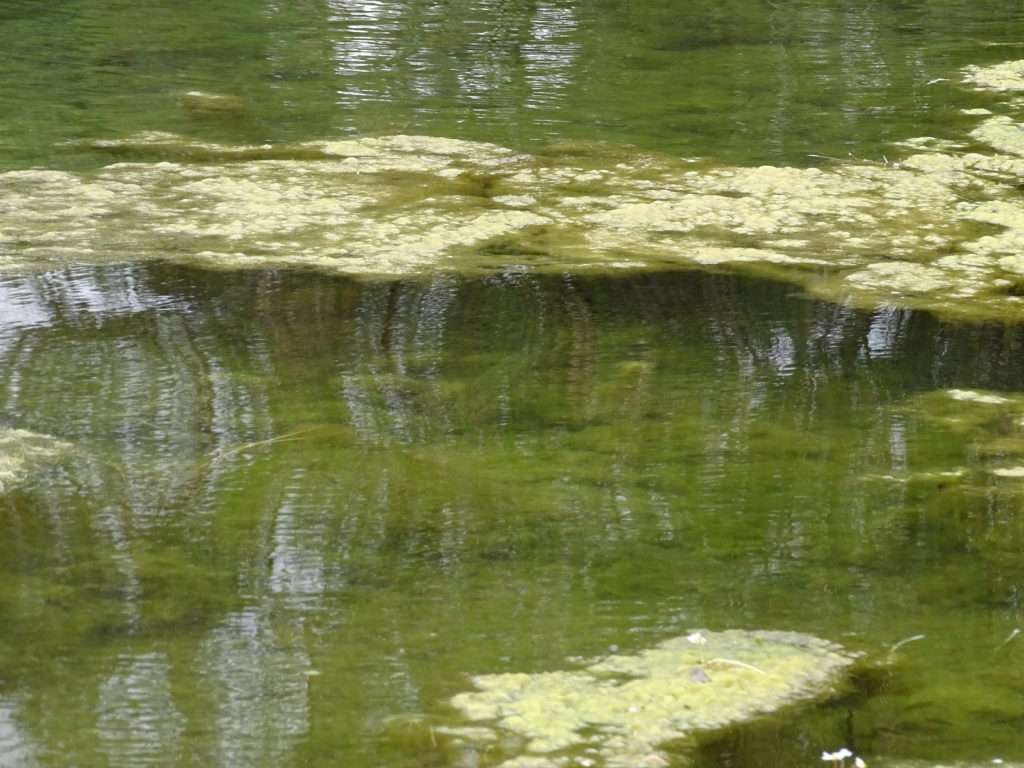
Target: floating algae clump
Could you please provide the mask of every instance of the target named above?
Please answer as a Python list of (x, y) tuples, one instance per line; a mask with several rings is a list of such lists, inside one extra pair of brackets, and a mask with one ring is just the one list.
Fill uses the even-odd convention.
[[(462, 732), (465, 742), (480, 742), (481, 723), (494, 732), (493, 742), (507, 741), (508, 735), (525, 739), (525, 753), (501, 765), (506, 768), (524, 760), (536, 766), (564, 765), (567, 755), (585, 750), (595, 764), (633, 768), (639, 765), (666, 765), (657, 745), (686, 737), (697, 731), (717, 728), (826, 692), (854, 657), (832, 643), (797, 633), (733, 630), (675, 638), (635, 655), (611, 655), (577, 670), (530, 674), (496, 674), (473, 678), (477, 691), (457, 695), (451, 702), (476, 724)], [(459, 729), (448, 729), (458, 737)]]
[(947, 391), (948, 396), (955, 400), (963, 402), (972, 402), (993, 405), (1004, 405), (1012, 402), (1011, 399), (1005, 396), (992, 393), (982, 392), (971, 390), (952, 389)]
[[(555, 148), (532, 156), (485, 142), (403, 135), (276, 145), (220, 145), (157, 132), (85, 144), (104, 155), (163, 158), (162, 162), (113, 163), (93, 172), (74, 173), (39, 169), (0, 173), (0, 269), (46, 269), (65, 264), (167, 259), (224, 268), (288, 266), (356, 275), (403, 275), (445, 270), (477, 275), (511, 268), (551, 272), (678, 267), (736, 270), (788, 280), (817, 295), (869, 307), (882, 304), (931, 309), (946, 315), (1024, 319), (1024, 209), (1017, 184), (1024, 169), (1024, 126), (1008, 116), (975, 109), (978, 124), (959, 143), (923, 137), (899, 143), (899, 162), (836, 161), (823, 168), (731, 167), (593, 145)], [(998, 93), (1024, 88), (1024, 61), (964, 70), (964, 83)]]
[(1024, 60), (1016, 60), (985, 67), (975, 66), (970, 66), (965, 69), (965, 82), (985, 90), (1002, 91), (1019, 91), (1024, 90)]
[(58, 458), (70, 448), (69, 444), (52, 437), (19, 429), (0, 429), (0, 492), (4, 492), (25, 479), (33, 472), (50, 462)]

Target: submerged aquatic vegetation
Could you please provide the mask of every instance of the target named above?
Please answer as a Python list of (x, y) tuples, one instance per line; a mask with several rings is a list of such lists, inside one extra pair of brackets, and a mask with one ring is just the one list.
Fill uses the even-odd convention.
[(912, 419), (915, 427), (928, 440), (937, 440), (949, 446), (948, 464), (903, 475), (873, 475), (872, 479), (904, 483), (912, 489), (954, 489), (961, 494), (987, 493), (995, 491), (1011, 494), (1020, 493), (1019, 480), (1024, 477), (1024, 394), (1019, 393), (961, 389), (932, 390), (915, 396), (901, 406), (900, 410)]
[[(525, 760), (536, 766), (564, 765), (567, 756), (584, 748), (602, 765), (634, 768), (638, 765), (667, 764), (657, 745), (750, 718), (793, 702), (825, 694), (855, 657), (836, 645), (810, 636), (784, 632), (730, 630), (722, 632), (702, 632), (672, 639), (634, 655), (610, 655), (577, 669), (533, 674), (499, 674), (478, 676), (473, 681), (478, 691), (459, 694), (451, 701), (474, 725), (464, 729), (447, 729), (470, 748), (483, 742), (499, 742), (511, 734), (525, 741), (525, 753), (501, 764), (505, 768)], [(695, 669), (704, 673), (698, 678), (691, 674)]]
[[(0, 175), (0, 264), (21, 271), (62, 263), (170, 259), (226, 268), (296, 265), (348, 274), (399, 275), (450, 269), (473, 274), (514, 266), (543, 271), (678, 267), (731, 268), (790, 280), (828, 299), (919, 307), (968, 316), (1024, 317), (1024, 206), (1018, 201), (1017, 180), (1024, 169), (1024, 129), (1010, 117), (986, 112), (966, 139), (988, 147), (986, 151), (963, 151), (964, 144), (921, 139), (902, 143), (911, 153), (898, 162), (839, 161), (827, 168), (718, 167), (675, 158), (597, 149), (530, 156), (492, 144), (422, 136), (394, 136), (271, 146), (230, 146), (190, 141), (164, 132), (91, 143), (100, 153), (145, 152), (176, 161), (115, 163), (91, 174), (29, 169)], [(994, 67), (967, 69), (964, 81), (979, 88), (1007, 90), (1023, 79), (1024, 63), (1012, 62)]]
[(57, 459), (72, 447), (69, 444), (50, 436), (19, 429), (1, 429), (0, 434), (0, 492), (4, 492), (25, 479), (33, 472), (50, 462)]

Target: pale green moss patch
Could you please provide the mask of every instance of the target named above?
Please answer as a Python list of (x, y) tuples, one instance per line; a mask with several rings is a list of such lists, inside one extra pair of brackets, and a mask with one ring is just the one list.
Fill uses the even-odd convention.
[(1014, 467), (1004, 467), (991, 470), (994, 475), (1007, 478), (1024, 478), (1024, 466), (1016, 466)]
[(1024, 60), (1015, 60), (984, 67), (978, 66), (970, 66), (964, 69), (964, 81), (969, 84), (980, 89), (996, 91), (1024, 91)]
[[(716, 633), (704, 632), (672, 639), (634, 655), (611, 655), (577, 669), (533, 674), (499, 674), (474, 677), (475, 691), (457, 695), (451, 703), (474, 723), (469, 731), (454, 732), (469, 745), (479, 741), (508, 741), (510, 736), (525, 742), (524, 752), (501, 764), (505, 767), (523, 765), (554, 766), (587, 748), (593, 764), (634, 768), (639, 765), (665, 764), (658, 745), (756, 716), (794, 702), (827, 694), (853, 660), (853, 656), (832, 643), (797, 633), (734, 630)], [(491, 729), (495, 736), (480, 739), (479, 728)]]
[(846, 282), (853, 287), (866, 290), (891, 292), (898, 295), (927, 293), (949, 289), (954, 285), (955, 278), (945, 270), (912, 262), (883, 262), (869, 265), (846, 276)]
[(1024, 156), (1024, 130), (1021, 125), (1008, 116), (994, 116), (985, 120), (971, 132), (971, 136), (977, 140), (986, 144), (1001, 152), (1017, 156)]
[(40, 468), (57, 459), (71, 448), (70, 444), (49, 436), (18, 429), (0, 429), (0, 492), (5, 492), (25, 479)]
[(1005, 405), (1013, 402), (1010, 398), (992, 393), (972, 390), (951, 389), (947, 391), (947, 395), (951, 398), (957, 401), (979, 403), (989, 405)]

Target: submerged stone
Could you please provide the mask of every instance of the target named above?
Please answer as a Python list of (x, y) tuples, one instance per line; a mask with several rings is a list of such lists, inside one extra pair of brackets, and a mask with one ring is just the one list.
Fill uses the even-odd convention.
[(610, 655), (577, 669), (531, 674), (495, 674), (473, 678), (477, 691), (456, 695), (451, 702), (474, 724), (463, 740), (475, 744), (482, 727), (496, 734), (488, 742), (514, 736), (526, 741), (524, 752), (501, 764), (505, 768), (518, 765), (553, 766), (585, 747), (600, 765), (634, 768), (638, 765), (666, 764), (658, 745), (750, 718), (794, 702), (828, 694), (855, 657), (833, 643), (798, 633), (732, 630), (721, 632), (704, 632), (667, 640), (654, 648), (632, 655)]

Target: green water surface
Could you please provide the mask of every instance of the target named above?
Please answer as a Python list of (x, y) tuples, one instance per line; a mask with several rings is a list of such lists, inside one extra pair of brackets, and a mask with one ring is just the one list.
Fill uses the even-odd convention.
[[(0, 91), (0, 163), (9, 167), (87, 162), (59, 144), (74, 139), (116, 138), (140, 131), (162, 130), (225, 143), (297, 141), (351, 135), (411, 133), (490, 141), (522, 149), (565, 140), (605, 141), (734, 163), (810, 163), (816, 154), (880, 159), (892, 141), (925, 135), (960, 139), (969, 120), (959, 110), (987, 100), (958, 89), (959, 68), (1019, 58), (1024, 51), (1024, 9), (1017, 0), (888, 0), (441, 0), (209, 0), (188, 2), (67, 0), (5, 0), (0, 5), (0, 42), (5, 52)], [(182, 105), (182, 95), (194, 90), (238, 97), (238, 110), (208, 110)]]
[[(456, 722), (446, 702), (477, 674), (561, 669), (569, 657), (642, 649), (696, 627), (800, 630), (865, 652), (855, 680), (834, 698), (671, 748), (676, 763), (744, 767), (818, 765), (821, 750), (849, 746), (872, 761), (1024, 759), (1024, 595), (1024, 479), (996, 474), (1024, 462), (1024, 327), (954, 324), (893, 306), (864, 312), (796, 296), (788, 285), (699, 272), (535, 275), (511, 265), (479, 279), (441, 273), (407, 281), (359, 281), (296, 270), (213, 272), (152, 262), (0, 276), (0, 425), (52, 435), (72, 445), (64, 457), (0, 494), (0, 767), (93, 768), (168, 766), (469, 766), (419, 722)], [(881, 158), (896, 139), (963, 136), (963, 110), (990, 98), (955, 88), (960, 67), (1019, 58), (1024, 50), (1024, 9), (1018, 1), (846, 2), (603, 0), (597, 2), (316, 0), (188, 3), (0, 0), (0, 167), (71, 168), (111, 161), (72, 143), (160, 129), (211, 142), (271, 143), (403, 132), (490, 141), (534, 150), (590, 141), (737, 163), (814, 164), (819, 156)], [(1010, 403), (990, 406), (950, 399), (948, 388), (1001, 391)], [(201, 108), (183, 96), (194, 89), (232, 96), (231, 108)]]

